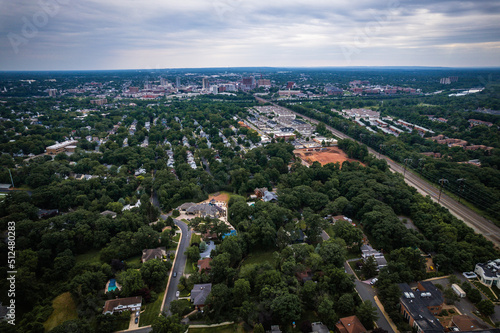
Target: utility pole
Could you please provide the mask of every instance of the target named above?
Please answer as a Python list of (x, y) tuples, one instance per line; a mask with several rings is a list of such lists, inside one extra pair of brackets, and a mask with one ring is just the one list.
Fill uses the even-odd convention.
[(386, 147), (386, 145), (384, 144), (380, 144), (379, 147), (379, 156), (378, 156), (380, 159), (382, 149)]
[(458, 184), (459, 183), (458, 197), (458, 201), (460, 204), (461, 194), (463, 195), (463, 188), (465, 185), (465, 180), (467, 179), (463, 178), (459, 178), (461, 179), (457, 179)]
[(404, 159), (405, 164), (404, 165), (403, 181), (405, 179), (405, 175), (407, 168), (407, 164), (408, 162), (412, 162), (412, 159), (411, 158), (408, 158)]
[(442, 189), (443, 189), (445, 183), (448, 183), (448, 180), (443, 178), (439, 180), (439, 182), (441, 186), (440, 188), (438, 200), (438, 205), (440, 202), (440, 198), (442, 193)]

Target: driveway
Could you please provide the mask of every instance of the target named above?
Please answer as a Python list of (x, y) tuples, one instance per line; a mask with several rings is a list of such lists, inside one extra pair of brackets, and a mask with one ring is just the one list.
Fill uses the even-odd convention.
[(377, 314), (378, 318), (377, 322), (377, 326), (382, 328), (390, 333), (395, 333), (395, 332), (389, 323), (376, 303), (374, 297), (376, 296), (376, 292), (375, 288), (368, 284), (358, 280), (355, 275), (350, 266), (346, 263), (344, 263), (344, 267), (347, 273), (355, 277), (355, 288), (363, 301), (369, 300), (372, 304), (377, 310)]

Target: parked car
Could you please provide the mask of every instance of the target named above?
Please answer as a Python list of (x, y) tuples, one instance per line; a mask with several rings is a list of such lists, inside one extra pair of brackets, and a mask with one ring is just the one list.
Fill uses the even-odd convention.
[(373, 278), (370, 283), (372, 285), (374, 285), (378, 280), (378, 278)]
[(173, 277), (176, 278), (177, 274), (177, 273), (175, 270), (173, 273)]
[(139, 323), (138, 322), (138, 317), (136, 317), (135, 320), (135, 324)]
[(180, 291), (176, 291), (176, 297), (178, 298), (180, 295)]
[(140, 312), (138, 311), (137, 310), (135, 316), (138, 317)]

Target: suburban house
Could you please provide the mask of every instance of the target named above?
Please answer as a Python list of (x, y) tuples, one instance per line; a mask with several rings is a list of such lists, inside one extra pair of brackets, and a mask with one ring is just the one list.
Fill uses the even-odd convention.
[(305, 270), (298, 272), (295, 275), (299, 282), (304, 283), (307, 281), (311, 281), (313, 275), (311, 269), (305, 269)]
[(315, 333), (328, 333), (330, 332), (327, 326), (325, 325), (321, 322), (315, 322), (311, 324), (312, 328), (312, 332)]
[(474, 272), (477, 274), (481, 282), (486, 285), (490, 287), (492, 286), (496, 286), (500, 289), (500, 258), (495, 260), (491, 260), (485, 263), (480, 263), (476, 264)]
[(444, 329), (440, 322), (434, 317), (441, 312), (444, 303), (444, 299), (441, 291), (434, 286), (430, 281), (423, 281), (418, 283), (416, 290), (411, 289), (409, 285), (405, 283), (402, 283), (398, 285), (403, 294), (404, 295), (400, 298), (401, 312), (404, 318), (409, 322), (410, 326), (415, 327), (418, 333), (424, 332), (425, 333), (443, 332)]
[(142, 302), (142, 296), (135, 296), (137, 297), (120, 298), (111, 300), (107, 300), (104, 305), (103, 314), (112, 314), (116, 312), (122, 312), (128, 310), (132, 312), (140, 310)]
[(210, 263), (212, 260), (212, 258), (206, 258), (198, 260), (197, 268), (198, 267), (200, 273), (204, 271), (206, 272), (204, 273), (209, 273), (211, 269)]
[(211, 217), (216, 218), (220, 216), (224, 216), (225, 214), (225, 210), (219, 206), (208, 203), (203, 203), (199, 204), (191, 205), (191, 206), (185, 210), (186, 214), (191, 215), (193, 215), (201, 217)]
[(206, 300), (211, 291), (212, 285), (211, 283), (207, 284), (196, 284), (194, 285), (192, 290), (191, 291), (191, 301), (195, 306), (198, 310), (202, 309), (205, 305)]
[(377, 265), (377, 270), (379, 270), (384, 267), (387, 266), (387, 261), (382, 253), (374, 249), (369, 245), (365, 244), (361, 246), (362, 257), (365, 261), (368, 257), (372, 257), (374, 258)]
[(268, 202), (276, 202), (278, 199), (278, 195), (272, 192), (266, 191), (265, 190), (264, 195), (262, 198), (263, 201)]
[(363, 333), (367, 332), (367, 330), (362, 324), (358, 318), (355, 315), (353, 316), (341, 318), (337, 324), (336, 325), (336, 331), (339, 333)]
[(162, 259), (167, 256), (166, 248), (164, 247), (159, 247), (155, 249), (145, 249), (142, 251), (142, 255), (141, 262), (144, 263), (152, 259)]
[(192, 207), (190, 206), (194, 206), (197, 204), (190, 202), (188, 202), (183, 204), (177, 208), (179, 211), (186, 212), (188, 208)]

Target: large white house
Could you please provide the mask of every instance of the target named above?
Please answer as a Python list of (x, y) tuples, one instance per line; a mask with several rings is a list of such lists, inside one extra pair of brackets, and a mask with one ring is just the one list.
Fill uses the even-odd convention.
[(476, 264), (475, 268), (475, 272), (478, 276), (481, 282), (486, 285), (491, 287), (492, 286), (496, 286), (500, 288), (500, 258), (495, 260), (491, 260), (485, 263), (480, 263)]
[(142, 302), (142, 296), (135, 296), (137, 297), (120, 298), (106, 301), (103, 310), (103, 314), (112, 314), (116, 312), (122, 312), (128, 310), (134, 312), (140, 310)]

